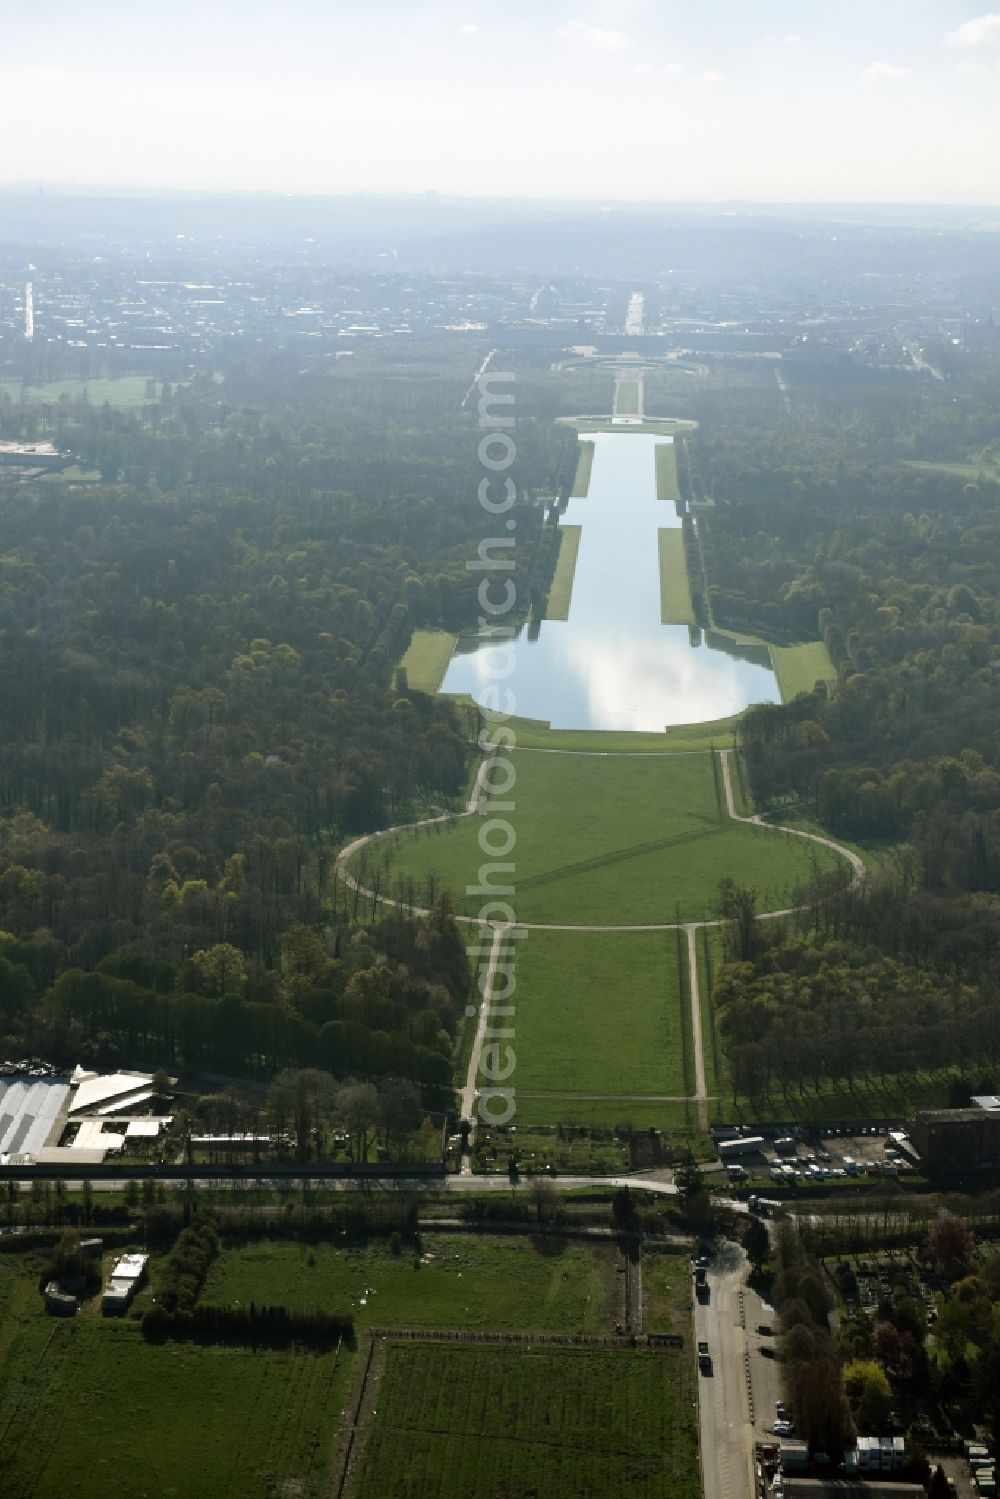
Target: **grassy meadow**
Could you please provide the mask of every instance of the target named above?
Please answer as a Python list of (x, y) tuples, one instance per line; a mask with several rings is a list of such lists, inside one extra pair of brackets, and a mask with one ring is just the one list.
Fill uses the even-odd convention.
[(207, 1304), (254, 1301), (352, 1311), (359, 1331), (366, 1326), (436, 1326), (488, 1329), (603, 1334), (610, 1328), (614, 1271), (611, 1248), (560, 1244), (558, 1253), (542, 1254), (528, 1238), (424, 1233), (418, 1259), (407, 1245), (398, 1256), (378, 1241), (355, 1247), (262, 1240), (224, 1251), (213, 1266), (202, 1299)]
[[(519, 922), (584, 925), (637, 925), (699, 920), (713, 915), (720, 880), (727, 876), (757, 888), (761, 911), (789, 905), (795, 886), (809, 875), (815, 859), (824, 869), (842, 862), (829, 851), (772, 830), (738, 824), (728, 818), (709, 752), (672, 756), (587, 756), (523, 754), (516, 757), (516, 811), (509, 816), (517, 844), (505, 857), (515, 862), (516, 911)], [(430, 877), (453, 893), (457, 910), (475, 916), (482, 905), (481, 897), (465, 895), (466, 886), (477, 884), (479, 866), (489, 857), (479, 846), (480, 818), (464, 816), (447, 825), (401, 832), (364, 847), (351, 865), (360, 876), (376, 859), (384, 870), (382, 889), (396, 890), (401, 875), (420, 899)]]
[(640, 384), (638, 380), (632, 379), (623, 379), (618, 381), (615, 388), (614, 405), (615, 415), (624, 416), (640, 415)]
[(771, 645), (771, 654), (783, 702), (791, 702), (798, 694), (811, 692), (817, 680), (836, 682), (837, 674), (824, 643), (818, 641), (789, 646)]
[(413, 689), (428, 693), (437, 693), (447, 671), (457, 640), (456, 635), (440, 630), (416, 630), (413, 635), (409, 645), (399, 664), (406, 672), (408, 684)]
[[(685, 1069), (687, 991), (678, 974), (678, 947), (684, 936), (672, 931), (653, 933), (575, 933), (532, 931), (518, 944), (515, 972), (517, 984), (514, 998), (516, 1071), (512, 1080), (515, 1089), (604, 1094), (684, 1094), (691, 1090)], [(536, 1116), (536, 1100), (520, 1098), (518, 1115), (528, 1121)]]
[(147, 376), (124, 376), (113, 378), (99, 378), (86, 380), (81, 378), (63, 378), (39, 384), (23, 384), (18, 380), (0, 380), (0, 397), (9, 396), (12, 401), (23, 401), (34, 404), (54, 403), (64, 396), (73, 401), (84, 396), (93, 405), (107, 404), (125, 408), (141, 406), (159, 400), (163, 382), (155, 380), (155, 396), (147, 396)]

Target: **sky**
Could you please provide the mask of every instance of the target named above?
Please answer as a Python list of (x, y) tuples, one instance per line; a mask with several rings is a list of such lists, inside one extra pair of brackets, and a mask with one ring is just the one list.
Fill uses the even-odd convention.
[(999, 203), (1000, 199), (1000, 13), (963, 0), (546, 0), (168, 0), (29, 0), (0, 0), (0, 182), (303, 192), (427, 192), (486, 197), (683, 201)]

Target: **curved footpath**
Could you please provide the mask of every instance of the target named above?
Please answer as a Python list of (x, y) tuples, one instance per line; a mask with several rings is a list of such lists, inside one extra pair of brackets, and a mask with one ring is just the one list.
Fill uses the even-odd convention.
[[(477, 1030), (461, 1095), (461, 1117), (475, 1127), (476, 1082), (492, 998), (492, 988), (503, 936), (513, 925), (528, 930), (571, 932), (638, 932), (683, 931), (686, 935), (696, 1092), (683, 1100), (697, 1103), (700, 1129), (707, 1129), (709, 1096), (707, 1092), (696, 945), (697, 929), (723, 925), (721, 918), (684, 923), (624, 924), (580, 924), (483, 922), (477, 917), (455, 914), (458, 923), (491, 928), (492, 944), (479, 1012)], [(375, 902), (399, 907), (401, 903), (360, 883), (349, 870), (349, 861), (364, 845), (401, 832), (473, 815), (478, 811), (483, 781), (489, 762), (489, 756), (481, 762), (466, 808), (459, 815), (447, 812), (363, 835), (346, 846), (337, 857), (337, 872), (348, 888)], [(865, 876), (865, 864), (858, 854), (825, 835), (766, 822), (762, 814), (740, 815), (735, 808), (730, 765), (731, 749), (723, 749), (719, 752), (728, 816), (735, 821), (803, 838), (828, 848), (847, 861), (852, 871), (851, 885), (856, 885)], [(579, 755), (612, 758), (649, 754), (664, 758), (704, 751), (579, 751), (556, 749), (524, 749), (516, 752)], [(798, 906), (759, 913), (759, 919), (774, 919), (792, 915)], [(412, 914), (426, 916), (428, 909), (406, 903), (401, 907)], [(555, 1093), (538, 1096), (571, 1098), (577, 1095)], [(471, 1171), (468, 1157), (462, 1171)], [(615, 1099), (623, 1095), (599, 1095)]]

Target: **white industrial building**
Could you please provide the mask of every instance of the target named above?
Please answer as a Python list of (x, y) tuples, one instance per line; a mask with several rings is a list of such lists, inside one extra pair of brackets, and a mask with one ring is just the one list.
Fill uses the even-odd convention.
[(171, 1116), (152, 1116), (145, 1112), (155, 1097), (152, 1075), (129, 1072), (100, 1074), (77, 1067), (71, 1076), (19, 1072), (0, 1075), (0, 1164), (21, 1165), (45, 1164), (81, 1167), (103, 1163), (107, 1155), (122, 1150), (129, 1143), (153, 1139), (172, 1122)]
[(148, 1255), (133, 1253), (123, 1255), (114, 1266), (109, 1281), (102, 1298), (102, 1312), (106, 1315), (121, 1314), (127, 1311), (136, 1292), (144, 1280)]

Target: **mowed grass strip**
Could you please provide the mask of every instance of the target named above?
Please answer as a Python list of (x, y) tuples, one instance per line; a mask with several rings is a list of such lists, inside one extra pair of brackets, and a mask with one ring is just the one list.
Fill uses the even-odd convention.
[(676, 446), (674, 442), (657, 445), (655, 449), (655, 464), (657, 496), (658, 500), (679, 502), (681, 497), (678, 480)]
[(569, 617), (573, 583), (582, 529), (581, 525), (559, 525), (558, 532), (560, 537), (558, 558), (545, 612), (546, 620), (566, 621)]
[[(815, 861), (824, 869), (843, 862), (830, 851), (791, 835), (732, 822), (719, 804), (710, 751), (687, 755), (600, 757), (527, 753), (515, 756), (514, 812), (504, 814), (516, 839), (511, 848), (508, 830), (488, 827), (478, 815), (394, 835), (367, 846), (356, 855), (351, 868), (363, 876), (365, 857), (383, 866), (382, 890), (397, 891), (400, 875), (419, 903), (430, 877), (453, 894), (457, 911), (477, 916), (484, 897), (465, 891), (481, 884), (480, 868), (493, 862), (514, 864), (493, 877), (494, 884), (515, 886), (514, 906), (519, 922), (591, 926), (658, 924), (705, 919), (716, 910), (719, 881), (727, 876), (756, 888), (761, 911), (788, 906), (796, 885), (808, 877)], [(481, 828), (490, 848), (509, 850), (494, 855), (479, 846)]]
[(687, 1091), (683, 1063), (683, 1000), (678, 974), (679, 933), (568, 933), (533, 931), (517, 944), (514, 972), (516, 980), (513, 1048), (517, 1063), (511, 1082), (516, 1088), (570, 1093), (683, 1095)]
[(440, 630), (418, 630), (413, 633), (410, 643), (399, 664), (406, 672), (408, 685), (413, 689), (431, 694), (437, 692), (446, 673), (457, 642), (456, 635)]
[(661, 606), (661, 624), (696, 624), (696, 619), (692, 604), (683, 533), (679, 528), (658, 530), (659, 569)]
[(585, 497), (588, 493), (594, 457), (595, 445), (593, 441), (580, 441), (578, 462), (571, 497)]
[(565, 1245), (556, 1254), (542, 1254), (526, 1239), (426, 1233), (422, 1234), (422, 1256), (415, 1261), (410, 1248), (395, 1256), (380, 1242), (357, 1248), (263, 1240), (225, 1251), (213, 1266), (202, 1300), (209, 1305), (236, 1301), (316, 1306), (353, 1312), (357, 1326), (442, 1326), (484, 1329), (602, 1334), (610, 1328), (613, 1269), (611, 1248)]
[(376, 1390), (378, 1415), (370, 1434), (350, 1493), (372, 1499), (417, 1495), (422, 1499), (445, 1499), (474, 1494), (545, 1495), (547, 1499), (689, 1499), (699, 1492), (697, 1440), (689, 1374), (683, 1356), (620, 1350), (449, 1346), (396, 1343), (387, 1346), (385, 1366)]

